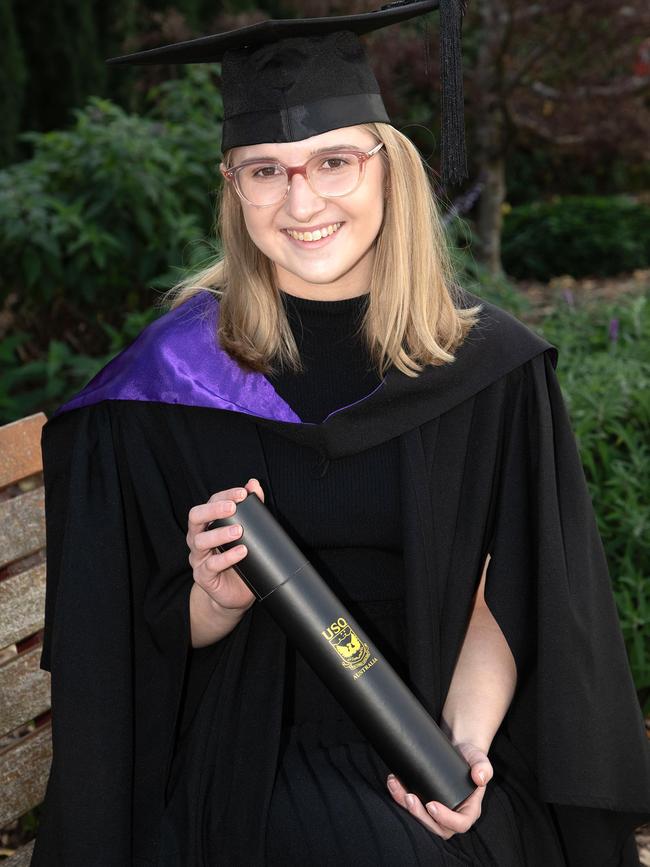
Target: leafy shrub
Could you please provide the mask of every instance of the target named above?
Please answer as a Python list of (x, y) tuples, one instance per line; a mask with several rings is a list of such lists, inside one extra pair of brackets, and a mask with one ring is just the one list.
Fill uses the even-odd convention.
[(219, 181), (217, 162), (221, 101), (207, 70), (190, 68), (183, 79), (169, 83), (153, 92), (150, 117), (130, 115), (106, 100), (92, 98), (85, 109), (76, 112), (76, 122), (71, 130), (26, 134), (34, 147), (34, 157), (0, 172), (0, 251), (4, 264), (0, 281), (0, 300), (18, 292), (23, 308), (44, 312), (58, 299), (79, 310), (115, 311), (148, 305), (147, 286), (173, 283), (170, 264), (182, 265), (187, 246), (208, 233), (212, 216), (211, 191)]
[(650, 474), (650, 294), (625, 303), (561, 308), (546, 320), (540, 329), (546, 338), (560, 348), (558, 373), (571, 418), (609, 565), (622, 628), (636, 685), (646, 712), (650, 713), (650, 492), (647, 485)]
[(641, 194), (650, 189), (650, 162), (615, 151), (609, 154), (601, 149), (581, 149), (577, 152), (566, 152), (557, 148), (549, 148), (547, 142), (535, 144), (519, 145), (509, 154), (506, 167), (506, 184), (510, 205), (520, 205), (544, 198), (551, 189), (559, 196), (606, 196), (617, 195), (623, 192)]
[(531, 305), (527, 298), (505, 275), (491, 274), (487, 267), (474, 258), (472, 251), (472, 232), (470, 224), (463, 218), (456, 216), (448, 222), (446, 226), (450, 252), (458, 280), (464, 288), (484, 299), (508, 310), (516, 316), (522, 318), (530, 311)]
[(106, 354), (92, 356), (79, 352), (63, 341), (52, 338), (43, 356), (26, 361), (22, 360), (23, 350), (30, 337), (27, 333), (19, 330), (0, 341), (0, 425), (42, 410), (49, 417), (56, 409), (84, 385), (118, 352), (134, 340), (144, 327), (160, 315), (160, 310), (151, 309), (144, 312), (132, 312), (126, 315), (122, 329), (116, 329), (108, 323), (99, 321), (108, 345)]
[(650, 205), (639, 203), (628, 197), (594, 197), (585, 196), (560, 198), (551, 202), (541, 202), (515, 207), (505, 216), (502, 239), (502, 258), (505, 271), (514, 277), (547, 280), (554, 276), (569, 274), (575, 276), (606, 276), (648, 267), (650, 263)]

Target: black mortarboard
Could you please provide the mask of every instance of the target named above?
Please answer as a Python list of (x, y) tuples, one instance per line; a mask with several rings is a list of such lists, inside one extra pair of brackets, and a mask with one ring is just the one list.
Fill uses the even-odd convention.
[(267, 20), (241, 28), (111, 59), (110, 64), (150, 65), (222, 62), (222, 94), (224, 110), (222, 149), (258, 143), (296, 141), (337, 128), (373, 121), (390, 123), (376, 80), (358, 36), (441, 8), (442, 140), (442, 176), (445, 183), (454, 183), (467, 176), (464, 135), (462, 75), (460, 57), (461, 22), (467, 0), (399, 0), (372, 12), (351, 15), (314, 18)]

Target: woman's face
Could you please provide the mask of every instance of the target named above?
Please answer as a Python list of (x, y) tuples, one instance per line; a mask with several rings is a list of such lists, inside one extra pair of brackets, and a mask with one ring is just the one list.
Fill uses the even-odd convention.
[[(276, 205), (260, 208), (240, 200), (246, 225), (252, 241), (275, 265), (278, 285), (285, 291), (298, 296), (320, 300), (338, 300), (368, 292), (376, 239), (382, 222), (384, 210), (384, 171), (381, 151), (366, 161), (361, 182), (355, 191), (342, 197), (324, 198), (315, 193), (302, 175), (294, 174), (286, 199)], [(334, 130), (296, 142), (252, 145), (233, 149), (231, 162), (233, 166), (247, 159), (272, 157), (287, 166), (302, 166), (316, 151), (324, 148), (350, 146), (366, 152), (377, 144), (375, 137), (363, 128), (353, 126)], [(303, 233), (338, 225), (339, 229), (317, 241), (297, 240), (288, 230)]]

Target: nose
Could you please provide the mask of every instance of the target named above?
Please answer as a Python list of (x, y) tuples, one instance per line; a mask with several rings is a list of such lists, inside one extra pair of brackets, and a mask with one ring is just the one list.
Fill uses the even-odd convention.
[(296, 173), (291, 179), (290, 188), (285, 201), (286, 211), (298, 222), (310, 222), (312, 216), (324, 210), (327, 206), (326, 200), (316, 194), (311, 188), (303, 175)]

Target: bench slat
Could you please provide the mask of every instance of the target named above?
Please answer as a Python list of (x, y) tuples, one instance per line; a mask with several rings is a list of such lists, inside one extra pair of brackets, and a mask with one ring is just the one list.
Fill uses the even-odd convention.
[(4, 696), (0, 709), (0, 737), (33, 719), (50, 708), (51, 697), (49, 672), (40, 669), (39, 664), (42, 646), (37, 645), (0, 666), (0, 695)]
[(0, 488), (12, 484), (38, 472), (42, 469), (42, 458), (40, 444), (41, 430), (48, 418), (41, 412), (28, 417), (20, 419), (0, 427)]
[(46, 580), (46, 567), (44, 562), (23, 572), (0, 581), (0, 649), (4, 648), (32, 635), (44, 626), (44, 615)]
[(0, 502), (0, 525), (2, 532), (0, 539), (0, 568), (14, 561), (40, 550), (45, 544), (44, 488), (39, 487), (22, 495)]
[(0, 752), (0, 791), (2, 795), (0, 802), (0, 827), (3, 827), (40, 803), (44, 798), (51, 765), (52, 750), (51, 733), (51, 724), (36, 730)]
[(34, 846), (34, 841), (31, 842), (22, 847), (13, 855), (9, 858), (2, 861), (2, 867), (30, 867)]

